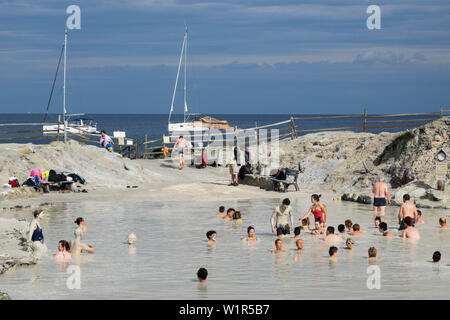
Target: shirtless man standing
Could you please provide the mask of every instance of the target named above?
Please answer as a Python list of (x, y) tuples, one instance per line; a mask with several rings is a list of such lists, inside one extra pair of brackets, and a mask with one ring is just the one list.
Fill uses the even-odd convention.
[(405, 228), (402, 234), (402, 238), (408, 238), (418, 240), (420, 239), (420, 234), (417, 228), (413, 227), (413, 225), (412, 218), (408, 216), (404, 220), (405, 226), (406, 224), (406, 230)]
[(398, 216), (398, 220), (400, 225), (399, 230), (403, 230), (406, 228), (405, 221), (404, 221), (406, 217), (410, 217), (412, 220), (412, 227), (418, 219), (418, 213), (415, 204), (410, 201), (410, 196), (406, 193), (403, 197), (403, 202), (404, 202), (400, 208)]
[(173, 147), (174, 149), (178, 144), (178, 149), (180, 166), (180, 170), (184, 168), (184, 150), (185, 148), (189, 148), (189, 142), (186, 140), (185, 140), (183, 136), (180, 136), (178, 140), (175, 143)]
[(290, 234), (290, 231), (293, 231), (294, 227), (293, 226), (293, 216), (292, 209), (290, 205), (290, 200), (287, 198), (285, 198), (280, 206), (276, 207), (272, 215), (270, 221), (272, 230), (272, 234), (276, 232), (278, 237), (284, 236)]
[(379, 181), (374, 184), (373, 187), (374, 201), (373, 206), (373, 210), (376, 215), (378, 212), (378, 208), (380, 211), (380, 215), (384, 217), (386, 205), (391, 203), (390, 195), (389, 194), (387, 185), (384, 181), (384, 177), (380, 177)]

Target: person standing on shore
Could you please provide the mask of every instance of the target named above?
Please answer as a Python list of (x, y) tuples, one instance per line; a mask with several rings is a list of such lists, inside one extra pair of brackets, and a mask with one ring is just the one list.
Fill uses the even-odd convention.
[(101, 132), (100, 145), (105, 148), (109, 151), (112, 152), (113, 150), (112, 145), (114, 144), (112, 139), (107, 135), (105, 130), (101, 130)]
[(374, 214), (378, 214), (378, 209), (379, 211), (381, 216), (384, 216), (385, 212), (386, 204), (390, 205), (391, 203), (390, 194), (389, 196), (388, 188), (387, 184), (384, 182), (384, 178), (380, 177), (379, 181), (374, 184), (373, 187), (374, 200), (373, 204), (373, 208)]
[(406, 229), (405, 219), (409, 216), (412, 220), (412, 226), (414, 226), (418, 218), (418, 213), (415, 204), (410, 201), (410, 197), (408, 193), (403, 196), (403, 203), (400, 208), (398, 216), (398, 220), (400, 225), (399, 230), (403, 230)]
[(38, 251), (46, 251), (47, 249), (46, 245), (44, 243), (44, 238), (41, 226), (39, 222), (39, 219), (42, 212), (42, 210), (35, 210), (33, 213), (34, 218), (31, 222), (29, 227), (28, 238), (28, 242), (32, 243), (34, 249)]
[(189, 144), (187, 140), (186, 141), (182, 135), (181, 135), (177, 141), (175, 143), (173, 147), (174, 149), (178, 146), (179, 161), (180, 165), (180, 169), (181, 171), (184, 167), (184, 150), (187, 148), (189, 148)]
[(290, 205), (290, 201), (287, 197), (282, 201), (282, 205), (275, 208), (270, 220), (272, 230), (272, 234), (276, 232), (278, 237), (290, 234), (290, 231), (293, 231), (293, 218), (292, 209)]

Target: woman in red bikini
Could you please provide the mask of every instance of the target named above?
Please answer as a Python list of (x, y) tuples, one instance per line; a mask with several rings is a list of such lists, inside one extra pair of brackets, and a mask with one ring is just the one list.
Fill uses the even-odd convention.
[(309, 217), (309, 215), (313, 214), (315, 221), (321, 223), (322, 227), (326, 226), (328, 214), (325, 205), (320, 203), (319, 202), (321, 195), (313, 194), (311, 197), (311, 201), (313, 204), (305, 215), (299, 219), (300, 221)]

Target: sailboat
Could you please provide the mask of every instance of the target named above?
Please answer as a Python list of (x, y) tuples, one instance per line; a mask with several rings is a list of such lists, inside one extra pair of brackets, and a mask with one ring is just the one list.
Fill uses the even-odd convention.
[[(218, 120), (211, 117), (196, 118), (188, 122), (189, 118), (189, 115), (194, 115), (188, 113), (187, 95), (186, 85), (187, 87), (187, 52), (188, 30), (186, 25), (179, 61), (177, 74), (173, 93), (170, 108), (168, 123), (168, 129), (169, 133), (176, 132), (182, 133), (180, 132), (203, 131), (201, 132), (207, 131), (213, 128), (221, 130), (231, 129), (227, 121)], [(174, 108), (174, 103), (182, 64), (184, 64), (184, 105), (183, 122), (175, 123), (171, 123), (171, 118)]]
[[(88, 133), (93, 134), (98, 134), (97, 125), (93, 120), (85, 118), (81, 118), (71, 119), (71, 117), (84, 115), (83, 113), (77, 114), (67, 114), (66, 107), (66, 82), (67, 48), (67, 30), (65, 30), (65, 34), (62, 54), (64, 54), (63, 67), (64, 65), (63, 86), (63, 124), (47, 125), (43, 125), (43, 134), (54, 134), (58, 132), (64, 132), (64, 141), (68, 140), (67, 139), (67, 132), (71, 133), (80, 134), (84, 134)], [(47, 111), (45, 116), (44, 121), (48, 113), (48, 109), (50, 105), (51, 99), (61, 60), (61, 56), (57, 68), (52, 89), (47, 107)]]

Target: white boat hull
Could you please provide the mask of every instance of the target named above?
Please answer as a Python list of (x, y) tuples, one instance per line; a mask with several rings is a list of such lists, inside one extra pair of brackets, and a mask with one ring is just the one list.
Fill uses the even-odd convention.
[[(84, 133), (93, 134), (99, 133), (95, 127), (89, 126), (67, 126), (67, 129), (66, 127), (68, 133), (81, 134), (86, 134)], [(58, 131), (58, 125), (50, 125), (48, 126), (43, 126), (43, 133), (46, 134), (56, 134)], [(60, 123), (59, 128), (59, 132), (62, 133), (64, 132), (64, 125)]]
[(197, 126), (193, 126), (192, 123), (169, 123), (168, 130), (170, 132), (186, 132), (199, 131), (203, 132), (205, 131), (209, 131), (209, 128), (207, 127)]

